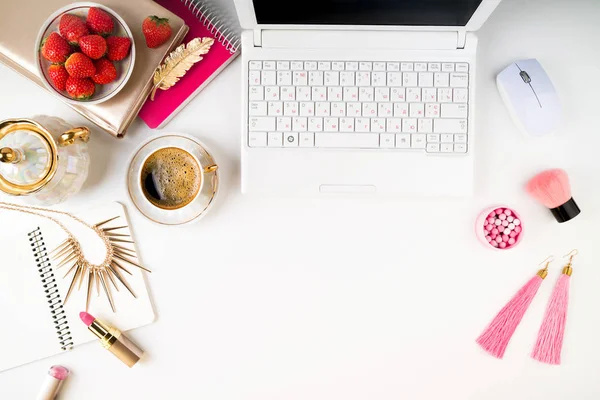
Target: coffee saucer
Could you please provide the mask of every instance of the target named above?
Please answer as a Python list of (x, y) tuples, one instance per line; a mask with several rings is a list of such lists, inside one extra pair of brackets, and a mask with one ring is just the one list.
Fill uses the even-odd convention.
[[(203, 144), (194, 136), (178, 133), (171, 133), (152, 138), (141, 144), (135, 151), (133, 156), (128, 164), (128, 169), (126, 181), (130, 198), (137, 209), (146, 217), (156, 223), (167, 225), (178, 225), (197, 221), (206, 215), (214, 202), (218, 192), (219, 180), (218, 167), (213, 157)], [(202, 171), (202, 181), (200, 189), (193, 200), (183, 207), (176, 209), (165, 209), (157, 207), (148, 200), (142, 189), (141, 175), (144, 164), (150, 155), (162, 148), (176, 147), (184, 150), (195, 158)]]

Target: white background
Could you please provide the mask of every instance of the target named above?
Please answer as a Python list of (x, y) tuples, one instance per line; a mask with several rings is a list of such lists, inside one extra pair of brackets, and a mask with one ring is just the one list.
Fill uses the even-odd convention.
[[(240, 60), (228, 68), (162, 131), (151, 131), (138, 119), (121, 142), (95, 129), (90, 145), (93, 159), (91, 174), (81, 193), (60, 208), (75, 211), (113, 200), (127, 204), (142, 258), (153, 272), (148, 279), (158, 318), (156, 322), (129, 334), (150, 356), (131, 371), (95, 342), (61, 355), (0, 373), (0, 399), (33, 399), (50, 364), (62, 364), (74, 371), (63, 391), (63, 399), (242, 399), (246, 400), (295, 399), (597, 399), (600, 395), (600, 274), (596, 241), (600, 217), (598, 210), (600, 130), (598, 126), (600, 1), (504, 0), (480, 31), (477, 105), (476, 196), (463, 200), (422, 200), (362, 198), (279, 199), (242, 196), (239, 190)], [(218, 205), (199, 224), (170, 228), (156, 225), (142, 217), (129, 203), (124, 184), (127, 161), (135, 147), (150, 136), (168, 132), (185, 132), (197, 136), (211, 148), (221, 168), (222, 190)], [(514, 127), (495, 87), (494, 76), (512, 61), (536, 56), (552, 78), (564, 104), (565, 124), (555, 136), (535, 140), (521, 135)], [(537, 264), (551, 253), (558, 257), (501, 362), (479, 350), (473, 341), (506, 300), (537, 271)], [(546, 302), (563, 263), (560, 256), (577, 247), (571, 286), (571, 302), (561, 367), (545, 366), (529, 358)], [(59, 115), (75, 124), (86, 123), (75, 112), (3, 65), (0, 69), (0, 119), (40, 114)], [(574, 196), (584, 212), (574, 220), (559, 226), (547, 210), (527, 197), (522, 186), (536, 172), (547, 167), (566, 167), (572, 180)], [(513, 251), (497, 252), (484, 248), (473, 235), (473, 221), (482, 207), (503, 202), (522, 213), (526, 237)], [(0, 329), (13, 329), (0, 321)]]

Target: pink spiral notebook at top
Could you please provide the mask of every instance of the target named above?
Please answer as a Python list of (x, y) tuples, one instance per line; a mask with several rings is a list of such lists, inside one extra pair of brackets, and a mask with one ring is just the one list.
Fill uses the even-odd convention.
[(241, 29), (234, 13), (214, 3), (219, 3), (215, 0), (154, 0), (160, 5), (183, 19), (189, 30), (183, 41), (184, 44), (197, 37), (213, 37), (215, 41), (210, 50), (199, 63), (193, 66), (177, 84), (165, 91), (158, 90), (153, 101), (148, 98), (139, 113), (139, 117), (151, 128), (161, 128), (165, 125), (222, 70), (239, 54), (240, 36)]

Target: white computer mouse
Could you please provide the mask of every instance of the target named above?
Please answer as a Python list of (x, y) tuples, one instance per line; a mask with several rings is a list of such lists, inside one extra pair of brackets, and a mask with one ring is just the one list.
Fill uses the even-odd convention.
[(524, 132), (533, 136), (542, 136), (553, 132), (558, 126), (562, 120), (562, 108), (556, 91), (550, 79), (541, 65), (536, 59), (528, 59), (512, 63), (497, 76), (497, 84), (500, 94), (516, 125)]

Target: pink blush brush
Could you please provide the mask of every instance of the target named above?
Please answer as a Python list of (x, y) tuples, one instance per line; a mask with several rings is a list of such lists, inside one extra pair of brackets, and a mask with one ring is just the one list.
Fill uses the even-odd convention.
[(556, 220), (560, 223), (566, 222), (579, 215), (581, 211), (571, 195), (571, 190), (567, 173), (561, 169), (551, 169), (542, 172), (533, 177), (526, 185), (526, 190), (532, 197), (545, 206), (549, 208)]

